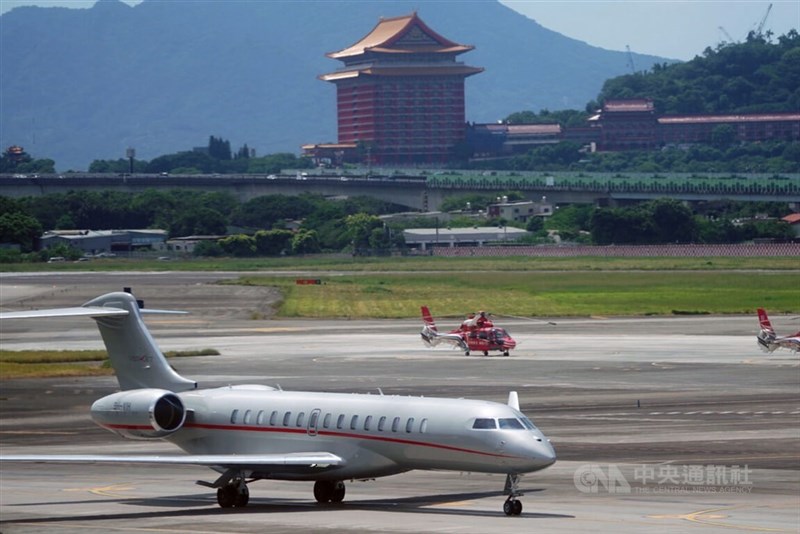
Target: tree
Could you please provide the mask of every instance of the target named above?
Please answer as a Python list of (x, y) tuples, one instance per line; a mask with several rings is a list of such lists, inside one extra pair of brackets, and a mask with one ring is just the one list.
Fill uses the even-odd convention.
[(260, 255), (271, 256), (275, 256), (290, 250), (292, 246), (294, 234), (288, 230), (260, 230), (254, 234), (256, 252)]
[(23, 252), (29, 252), (33, 250), (35, 245), (42, 233), (42, 226), (35, 218), (20, 212), (13, 212), (0, 214), (0, 243), (6, 243), (17, 244)]
[(349, 237), (350, 236), (353, 248), (355, 254), (359, 254), (371, 247), (370, 243), (370, 239), (373, 229), (379, 228), (383, 226), (382, 220), (375, 216), (362, 213), (346, 216), (345, 223)]
[(312, 230), (301, 230), (292, 236), (291, 245), (291, 250), (293, 254), (300, 254), (315, 253), (320, 251), (320, 245), (316, 231)]
[(695, 219), (690, 209), (682, 203), (673, 199), (660, 199), (646, 204), (646, 210), (651, 213), (651, 217), (655, 227), (656, 241), (662, 243), (689, 243), (695, 240), (698, 233)]
[(232, 159), (230, 144), (230, 142), (221, 138), (217, 138), (213, 136), (210, 136), (208, 146), (208, 155), (213, 159), (227, 161)]
[(225, 217), (219, 212), (210, 208), (200, 206), (192, 210), (181, 211), (171, 222), (168, 229), (171, 237), (199, 235), (225, 235), (227, 226)]
[(239, 257), (247, 257), (254, 256), (256, 253), (255, 238), (242, 234), (225, 237), (219, 241), (219, 245), (226, 254), (228, 254)]

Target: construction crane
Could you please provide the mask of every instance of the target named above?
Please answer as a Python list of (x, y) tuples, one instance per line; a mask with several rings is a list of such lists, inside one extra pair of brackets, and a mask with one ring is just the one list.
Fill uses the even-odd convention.
[(632, 53), (629, 45), (626, 45), (627, 55), (627, 64), (628, 66), (631, 70), (632, 74), (635, 74), (636, 72), (635, 66)]
[(736, 44), (738, 41), (735, 40), (727, 31), (724, 27), (720, 26), (719, 25), (719, 30), (723, 33), (728, 40), (728, 43), (732, 44)]
[(762, 36), (762, 31), (764, 27), (773, 5), (774, 4), (770, 3), (767, 9), (756, 30), (755, 33), (756, 36)]

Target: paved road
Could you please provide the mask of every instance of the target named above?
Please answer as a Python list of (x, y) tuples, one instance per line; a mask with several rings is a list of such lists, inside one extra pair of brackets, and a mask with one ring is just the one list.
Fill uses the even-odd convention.
[[(424, 349), (419, 339), (417, 321), (286, 321), (249, 319), (252, 308), (267, 309), (274, 294), (207, 283), (226, 274), (158, 274), (146, 275), (3, 276), (0, 304), (4, 309), (72, 305), (122, 285), (133, 285), (151, 307), (190, 309), (192, 316), (146, 319), (164, 349), (215, 347), (222, 355), (172, 360), (179, 371), (206, 386), (257, 382), (293, 389), (415, 395), (465, 397), (504, 401), (509, 390), (518, 390), (523, 409), (553, 441), (560, 460), (551, 468), (523, 479), (525, 513), (520, 518), (507, 518), (501, 513), (503, 477), (480, 474), (417, 472), (348, 485), (347, 499), (341, 506), (325, 507), (314, 504), (309, 483), (260, 481), (251, 486), (251, 503), (245, 511), (220, 510), (212, 492), (193, 483), (214, 474), (198, 468), (125, 468), (102, 466), (3, 465), (0, 482), (0, 531), (5, 532), (149, 531), (153, 532), (487, 532), (680, 531), (797, 532), (800, 525), (800, 358), (785, 351), (766, 356), (756, 349), (753, 317), (648, 318), (556, 320), (556, 327), (510, 320), (508, 326), (520, 345), (511, 357), (465, 357), (453, 349)], [(166, 443), (125, 441), (93, 425), (87, 411), (92, 401), (116, 390), (113, 377), (2, 381), (0, 438), (3, 453), (142, 453), (174, 450)], [(3, 349), (54, 346), (64, 348), (101, 347), (100, 338), (90, 320), (3, 323), (0, 335)], [(794, 323), (777, 319), (775, 326), (788, 331)]]

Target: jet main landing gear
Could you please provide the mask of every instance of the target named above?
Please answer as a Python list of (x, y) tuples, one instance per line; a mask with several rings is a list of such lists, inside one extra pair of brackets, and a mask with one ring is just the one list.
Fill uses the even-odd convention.
[(339, 503), (343, 501), (346, 489), (344, 483), (341, 481), (320, 480), (315, 482), (313, 491), (315, 499), (320, 503)]
[(249, 490), (243, 478), (231, 482), (217, 489), (217, 498), (219, 506), (223, 508), (240, 507), (245, 507), (249, 501)]

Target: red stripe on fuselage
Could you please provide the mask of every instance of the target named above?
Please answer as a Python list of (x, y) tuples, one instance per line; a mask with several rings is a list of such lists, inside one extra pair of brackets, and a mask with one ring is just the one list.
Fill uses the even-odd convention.
[[(518, 458), (515, 456), (469, 449), (436, 443), (398, 438), (322, 430), (318, 430), (315, 435), (377, 441), (432, 448), (500, 458)], [(186, 424), (181, 428), (186, 428), (223, 431), (268, 432), (275, 433), (308, 434), (308, 430), (304, 428), (279, 428), (257, 427), (195, 423)], [(104, 427), (113, 430), (153, 430), (152, 427), (146, 426), (124, 425), (104, 425)]]

